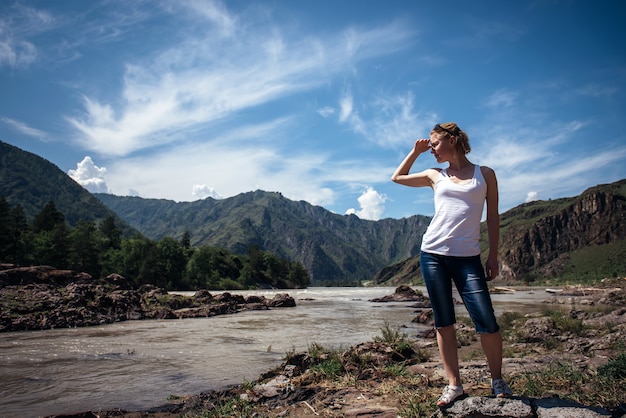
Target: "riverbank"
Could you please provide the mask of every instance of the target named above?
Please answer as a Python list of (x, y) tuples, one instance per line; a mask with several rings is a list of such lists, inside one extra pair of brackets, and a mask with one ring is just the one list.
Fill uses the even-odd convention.
[(295, 300), (286, 293), (276, 294), (272, 299), (256, 296), (243, 296), (225, 292), (215, 295), (206, 290), (201, 290), (190, 296), (174, 295), (156, 286), (144, 285), (134, 290), (123, 276), (112, 274), (101, 280), (94, 280), (89, 274), (67, 270), (60, 270), (47, 266), (28, 267), (0, 269), (0, 332), (45, 330), (50, 329), (94, 326), (132, 320), (167, 319), (182, 319), (217, 316), (251, 310), (264, 310), (279, 307), (295, 307)]
[[(284, 364), (263, 374), (258, 380), (207, 393), (174, 396), (168, 404), (145, 411), (93, 411), (63, 416), (86, 417), (142, 417), (165, 418), (182, 416), (227, 417), (234, 416), (281, 417), (374, 417), (479, 416), (481, 408), (491, 408), (491, 416), (622, 416), (626, 411), (624, 388), (626, 384), (626, 281), (617, 278), (590, 288), (565, 288), (566, 298), (552, 299), (552, 304), (564, 301), (570, 306), (570, 310), (553, 309), (549, 302), (544, 310), (533, 315), (504, 314), (499, 320), (505, 341), (504, 366), (505, 375), (516, 395), (512, 400), (501, 401), (491, 398), (488, 374), (479, 343), (472, 328), (465, 319), (458, 322), (461, 367), (464, 387), (469, 396), (444, 411), (437, 410), (435, 404), (445, 380), (432, 333), (411, 337), (390, 326), (381, 329), (381, 336), (341, 351), (331, 350), (312, 343), (306, 352), (286, 354)], [(573, 408), (579, 415), (544, 415), (556, 412), (559, 408)], [(512, 415), (510, 409), (516, 407), (519, 415)]]

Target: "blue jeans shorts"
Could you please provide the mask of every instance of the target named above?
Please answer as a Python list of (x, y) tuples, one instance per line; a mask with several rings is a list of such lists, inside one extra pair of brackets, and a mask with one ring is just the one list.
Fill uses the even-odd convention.
[(477, 332), (486, 334), (500, 331), (497, 323), (482, 264), (479, 256), (467, 257), (454, 257), (429, 253), (422, 251), (420, 255), (420, 266), (430, 300), (436, 328), (442, 328), (454, 324), (456, 320), (452, 292), (452, 279), (474, 324)]

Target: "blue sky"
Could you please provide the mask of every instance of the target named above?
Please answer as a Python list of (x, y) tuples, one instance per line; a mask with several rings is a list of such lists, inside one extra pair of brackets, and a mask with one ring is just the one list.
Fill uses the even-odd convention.
[[(48, 159), (91, 191), (186, 201), (209, 197), (224, 198), (253, 190), (277, 191), (294, 200), (304, 200), (340, 214), (352, 212), (367, 220), (433, 214), (432, 190), (407, 188), (390, 182), (390, 176), (417, 139), (426, 137), (434, 124), (453, 120), (470, 135), (471, 161), (495, 169), (499, 180), (501, 213), (526, 201), (574, 196), (589, 187), (626, 178), (626, 28), (626, 3), (619, 1), (463, 1), (281, 0), (19, 1), (0, 1), (0, 139)], [(417, 159), (416, 169), (438, 166), (429, 153)]]

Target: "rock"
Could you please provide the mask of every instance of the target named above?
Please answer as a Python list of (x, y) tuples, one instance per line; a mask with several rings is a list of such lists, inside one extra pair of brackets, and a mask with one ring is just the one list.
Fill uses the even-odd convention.
[(123, 276), (119, 274), (115, 273), (114, 273), (107, 276), (106, 275), (105, 281), (111, 284), (118, 290), (130, 290), (131, 286), (128, 280)]
[(213, 295), (207, 290), (206, 289), (203, 289), (196, 291), (193, 297), (197, 300), (200, 301), (207, 302), (213, 299)]
[(552, 418), (557, 417), (582, 418), (611, 417), (611, 412), (597, 408), (593, 408), (558, 398), (546, 398), (538, 399), (522, 397), (506, 399), (487, 397), (467, 397), (458, 400), (449, 406), (440, 409), (433, 417), (469, 418), (491, 418), (495, 417), (516, 418)]
[(428, 325), (434, 325), (434, 320), (432, 308), (428, 310), (420, 310), (416, 311), (417, 315), (411, 322), (416, 323), (418, 323)]
[(257, 400), (261, 398), (271, 398), (282, 394), (289, 391), (291, 386), (289, 378), (284, 375), (278, 375), (266, 383), (257, 385), (253, 387), (252, 391), (255, 396)]
[(270, 307), (295, 307), (296, 305), (294, 298), (285, 293), (278, 293), (266, 304)]
[(243, 308), (246, 310), (269, 310), (269, 307), (264, 303), (247, 303), (243, 305)]
[(48, 266), (37, 266), (24, 268), (7, 268), (0, 271), (0, 332), (90, 326), (105, 324), (128, 320), (194, 318), (236, 313), (245, 310), (264, 310), (273, 307), (295, 307), (295, 300), (287, 294), (278, 294), (270, 302), (264, 297), (233, 295), (227, 292), (214, 297), (207, 290), (200, 290), (192, 297), (169, 294), (165, 289), (147, 284), (143, 285), (137, 290), (131, 289), (127, 279), (119, 274), (112, 274), (101, 280), (95, 280), (87, 274), (66, 270), (58, 270)]
[(467, 397), (462, 399), (457, 400), (447, 407), (441, 408), (435, 416), (436, 417), (474, 418), (493, 417), (526, 418), (535, 418), (534, 412), (529, 402), (519, 399), (506, 399), (483, 397)]
[(267, 301), (265, 297), (264, 296), (260, 296), (253, 295), (246, 297), (246, 303), (249, 304), (266, 304)]
[(565, 417), (570, 418), (585, 418), (608, 417), (612, 416), (611, 412), (598, 408), (590, 407), (570, 401), (552, 397), (550, 398), (534, 399), (532, 402), (537, 412), (537, 418)]
[(207, 317), (211, 315), (210, 311), (204, 306), (203, 307), (185, 308), (179, 309), (172, 312), (178, 319), (190, 318)]
[(532, 318), (526, 321), (525, 325), (518, 330), (523, 334), (523, 341), (530, 343), (534, 343), (546, 341), (552, 335), (552, 331), (554, 330), (551, 319), (547, 317), (543, 317), (539, 318)]
[(397, 302), (418, 301), (422, 302), (428, 300), (425, 296), (406, 285), (398, 286), (395, 291), (392, 295), (388, 295), (383, 297), (371, 299), (370, 302)]
[(382, 407), (360, 407), (346, 410), (343, 415), (346, 418), (398, 418), (398, 408)]
[(232, 294), (228, 292), (224, 292), (224, 293), (214, 296), (214, 300), (219, 303), (225, 302), (227, 303), (234, 302), (238, 304), (243, 304), (245, 303), (245, 299), (243, 296), (239, 295), (232, 295)]

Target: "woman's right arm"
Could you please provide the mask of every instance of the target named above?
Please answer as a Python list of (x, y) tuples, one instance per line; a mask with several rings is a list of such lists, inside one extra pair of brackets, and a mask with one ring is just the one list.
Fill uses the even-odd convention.
[(434, 180), (439, 173), (436, 169), (427, 169), (418, 173), (408, 174), (413, 164), (420, 154), (426, 151), (430, 148), (429, 139), (418, 139), (411, 151), (400, 164), (392, 175), (391, 180), (396, 183), (413, 187), (432, 187), (434, 183)]

